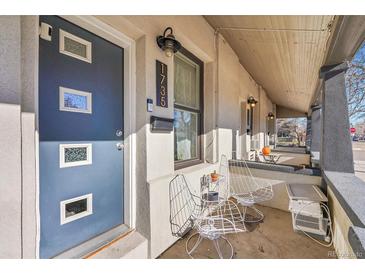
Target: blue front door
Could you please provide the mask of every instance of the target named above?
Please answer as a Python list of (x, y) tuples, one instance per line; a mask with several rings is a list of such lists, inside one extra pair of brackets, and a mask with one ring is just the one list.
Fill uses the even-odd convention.
[(123, 53), (123, 49), (92, 33), (56, 16), (40, 16), (40, 23), (48, 24), (53, 29), (39, 38), (39, 139), (40, 215), (41, 225), (40, 258), (50, 258), (87, 240), (123, 223)]

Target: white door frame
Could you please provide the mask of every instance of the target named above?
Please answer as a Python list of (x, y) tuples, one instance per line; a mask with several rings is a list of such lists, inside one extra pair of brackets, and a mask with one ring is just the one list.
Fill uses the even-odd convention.
[[(135, 229), (136, 225), (136, 140), (135, 125), (136, 111), (135, 107), (136, 97), (136, 56), (135, 41), (123, 33), (117, 30), (93, 16), (87, 15), (83, 16), (61, 16), (62, 18), (103, 38), (123, 48), (124, 50), (124, 102), (124, 159), (123, 163), (124, 175), (124, 224), (131, 229)], [(38, 244), (37, 249), (37, 258), (39, 258), (39, 253), (40, 235), (38, 230), (37, 240)], [(37, 164), (37, 187), (39, 190), (39, 165)], [(38, 150), (39, 144), (39, 140), (37, 140), (37, 162), (38, 164), (39, 156)], [(40, 222), (39, 209), (38, 205), (38, 228)], [(39, 204), (39, 194), (37, 194), (37, 204)], [(38, 117), (38, 107), (36, 111)]]

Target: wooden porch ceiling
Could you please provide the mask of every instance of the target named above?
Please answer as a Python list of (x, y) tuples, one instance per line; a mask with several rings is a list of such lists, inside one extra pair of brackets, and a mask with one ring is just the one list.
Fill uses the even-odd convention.
[(204, 16), (213, 28), (218, 30), (229, 43), (237, 54), (242, 64), (259, 84), (264, 87), (272, 101), (278, 105), (302, 112), (307, 112), (311, 103), (311, 98), (315, 92), (318, 81), (319, 70), (326, 57), (330, 35), (331, 25), (335, 16)]

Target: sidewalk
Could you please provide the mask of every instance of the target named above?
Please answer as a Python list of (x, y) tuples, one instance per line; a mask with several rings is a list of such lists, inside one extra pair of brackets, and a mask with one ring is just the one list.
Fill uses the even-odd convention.
[(355, 160), (354, 163), (355, 172), (356, 176), (360, 178), (364, 181), (365, 181), (365, 161)]

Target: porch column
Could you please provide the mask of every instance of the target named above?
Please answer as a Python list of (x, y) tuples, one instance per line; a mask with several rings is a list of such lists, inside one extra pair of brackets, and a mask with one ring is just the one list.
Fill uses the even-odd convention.
[(311, 149), (311, 138), (312, 140), (311, 131), (311, 116), (307, 116), (306, 133), (306, 137), (305, 141), (306, 147), (306, 152), (309, 152)]
[(310, 151), (313, 152), (320, 152), (321, 150), (321, 106), (315, 106), (312, 108), (311, 119), (311, 146)]
[(334, 65), (321, 67), (320, 76), (323, 80), (322, 105), (322, 113), (323, 117), (322, 121), (321, 166), (323, 170), (332, 171), (352, 173), (354, 172), (352, 145), (349, 128), (350, 128), (349, 122), (347, 101), (345, 83), (345, 73), (348, 68), (346, 62)]

